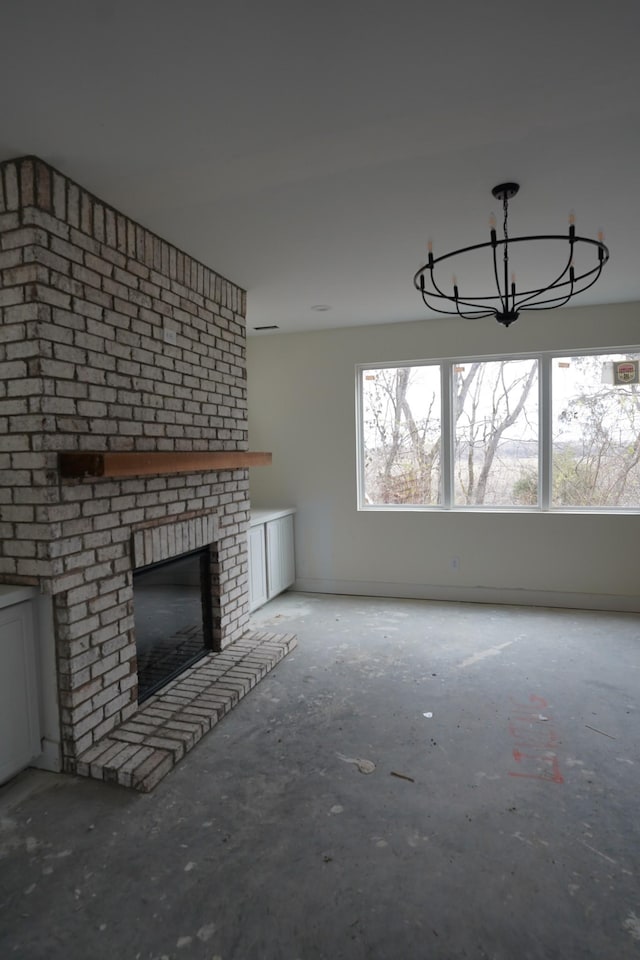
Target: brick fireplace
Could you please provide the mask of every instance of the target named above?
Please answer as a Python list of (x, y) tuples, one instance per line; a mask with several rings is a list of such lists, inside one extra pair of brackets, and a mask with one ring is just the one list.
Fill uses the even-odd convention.
[(3, 470), (0, 491), (0, 582), (34, 585), (51, 597), (63, 768), (76, 772), (80, 757), (138, 711), (132, 575), (136, 566), (202, 547), (210, 552), (214, 645), (221, 650), (243, 637), (248, 621), (246, 536), (249, 510), (247, 468), (190, 467), (188, 460), (170, 472), (69, 478), (61, 475), (59, 454), (84, 452), (176, 454), (247, 451), (244, 291), (128, 218), (37, 158), (26, 157), (0, 165), (0, 460)]

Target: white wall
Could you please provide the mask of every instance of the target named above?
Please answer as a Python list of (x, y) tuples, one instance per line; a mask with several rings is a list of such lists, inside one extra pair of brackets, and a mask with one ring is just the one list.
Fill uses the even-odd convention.
[[(251, 470), (252, 506), (296, 506), (296, 587), (311, 591), (578, 606), (640, 611), (640, 514), (611, 515), (457, 512), (357, 512), (356, 505), (355, 364), (546, 350), (640, 345), (640, 303), (524, 314), (509, 330), (488, 319), (472, 322), (445, 318), (418, 322), (249, 338), (248, 369), (250, 449), (273, 451), (273, 466)], [(450, 569), (453, 556), (461, 558), (459, 572)]]

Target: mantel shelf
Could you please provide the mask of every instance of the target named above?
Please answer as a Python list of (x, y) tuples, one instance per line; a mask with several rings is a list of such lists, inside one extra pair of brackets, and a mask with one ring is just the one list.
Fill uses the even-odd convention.
[(273, 455), (269, 452), (222, 451), (210, 452), (203, 451), (183, 452), (67, 452), (59, 454), (59, 470), (62, 478), (119, 478), (126, 477), (231, 470), (271, 464)]

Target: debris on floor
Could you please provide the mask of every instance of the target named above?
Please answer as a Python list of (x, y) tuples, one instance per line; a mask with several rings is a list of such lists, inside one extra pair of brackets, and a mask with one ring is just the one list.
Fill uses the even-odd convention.
[(604, 736), (614, 740), (617, 738), (616, 737), (598, 729), (593, 727), (588, 724), (585, 724), (585, 727), (595, 732), (597, 732)]
[(415, 783), (414, 778), (395, 771), (391, 771), (390, 774), (391, 776), (411, 782)]
[(336, 756), (344, 762), (356, 765), (359, 772), (366, 774), (370, 774), (374, 772), (376, 768), (376, 764), (368, 759), (360, 758), (353, 758), (347, 757), (337, 752)]

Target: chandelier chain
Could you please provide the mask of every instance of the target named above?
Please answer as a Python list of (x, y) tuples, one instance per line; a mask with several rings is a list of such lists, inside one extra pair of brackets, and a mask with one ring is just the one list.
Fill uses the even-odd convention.
[(508, 200), (505, 194), (503, 201), (503, 230), (505, 243), (504, 244), (504, 250), (503, 255), (505, 264), (508, 263), (508, 228), (507, 224), (508, 216)]

